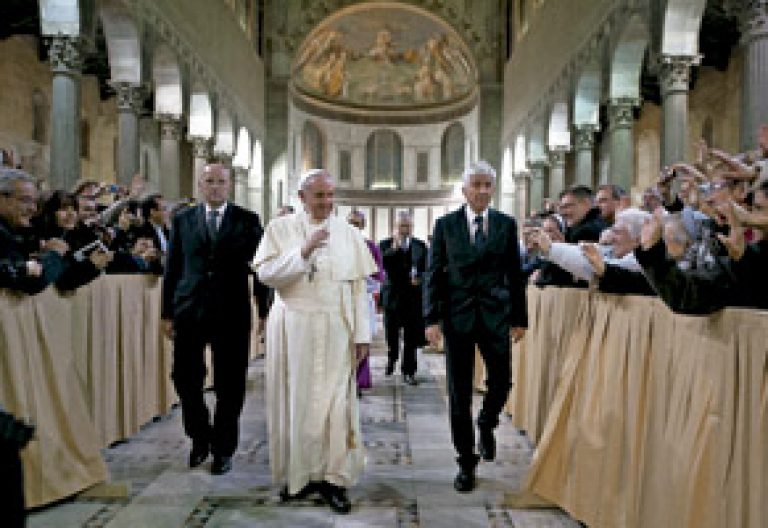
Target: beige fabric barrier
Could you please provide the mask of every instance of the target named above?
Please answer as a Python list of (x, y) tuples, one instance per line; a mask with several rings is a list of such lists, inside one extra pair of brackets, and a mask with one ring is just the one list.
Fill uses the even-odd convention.
[(610, 296), (584, 291), (529, 288), (530, 331), (523, 344), (513, 350), (514, 385), (509, 407), (516, 423), (538, 444), (526, 485), (534, 493), (556, 503), (592, 528), (608, 527), (743, 528), (768, 526), (768, 313), (733, 309), (708, 317), (689, 317), (672, 314), (658, 299)]

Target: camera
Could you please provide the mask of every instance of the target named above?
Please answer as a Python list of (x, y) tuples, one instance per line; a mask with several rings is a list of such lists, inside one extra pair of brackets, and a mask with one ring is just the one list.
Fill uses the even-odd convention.
[(102, 241), (97, 239), (88, 244), (73, 252), (73, 257), (77, 262), (81, 262), (90, 256), (91, 253), (98, 251), (107, 252), (108, 248), (104, 245)]

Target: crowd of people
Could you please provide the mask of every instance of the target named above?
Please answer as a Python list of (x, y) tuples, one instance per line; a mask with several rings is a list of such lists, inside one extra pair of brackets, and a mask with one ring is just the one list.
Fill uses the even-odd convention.
[(760, 129), (760, 151), (746, 155), (732, 155), (700, 143), (697, 163), (679, 163), (663, 169), (655, 185), (643, 191), (640, 206), (632, 207), (626, 191), (613, 184), (600, 185), (595, 191), (585, 186), (575, 186), (564, 191), (557, 199), (548, 201), (546, 210), (534, 214), (524, 221), (521, 231), (521, 250), (524, 273), (530, 283), (538, 286), (593, 287), (605, 293), (659, 296), (673, 311), (688, 314), (708, 314), (728, 306), (764, 309), (768, 307), (767, 284), (759, 269), (767, 263), (768, 182), (761, 170), (768, 153), (768, 126)]
[[(63, 292), (72, 291), (91, 282), (102, 274), (124, 274), (147, 273), (162, 275), (169, 237), (169, 205), (159, 193), (142, 193), (139, 188), (131, 192), (121, 187), (92, 181), (81, 181), (71, 191), (61, 190), (43, 191), (38, 189), (38, 183), (28, 174), (18, 169), (0, 168), (0, 288), (36, 295), (51, 284)], [(181, 202), (176, 209), (185, 207), (187, 203)]]

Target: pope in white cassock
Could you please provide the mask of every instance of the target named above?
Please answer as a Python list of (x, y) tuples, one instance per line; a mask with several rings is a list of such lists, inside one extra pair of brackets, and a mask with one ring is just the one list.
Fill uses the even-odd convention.
[(364, 456), (356, 391), (356, 370), (358, 362), (368, 353), (370, 330), (366, 280), (377, 268), (359, 231), (342, 219), (332, 216), (335, 185), (331, 176), (324, 170), (312, 170), (303, 175), (299, 195), (304, 205), (303, 212), (274, 219), (269, 223), (253, 261), (253, 267), (261, 281), (275, 290), (275, 300), (268, 317), (266, 331), (266, 399), (272, 472), (275, 483), (287, 485), (286, 499), (318, 491), (334, 511), (345, 514), (351, 510), (346, 488), (355, 483), (363, 468)]

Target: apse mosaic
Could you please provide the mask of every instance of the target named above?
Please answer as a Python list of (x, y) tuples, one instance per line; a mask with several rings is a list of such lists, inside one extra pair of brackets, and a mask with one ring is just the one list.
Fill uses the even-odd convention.
[(414, 6), (392, 3), (378, 3), (353, 6), (334, 15), (322, 23), (308, 36), (296, 56), (292, 71), (294, 87), (306, 95), (339, 104), (366, 107), (408, 107), (437, 105), (459, 101), (472, 94), (477, 82), (477, 69), (466, 46), (450, 26), (433, 15)]

